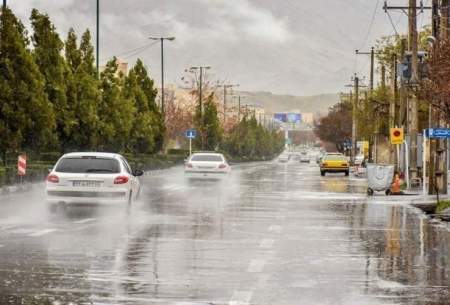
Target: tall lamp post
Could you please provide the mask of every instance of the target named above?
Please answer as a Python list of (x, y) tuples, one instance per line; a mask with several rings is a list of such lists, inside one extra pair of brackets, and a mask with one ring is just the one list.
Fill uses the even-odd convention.
[(171, 41), (175, 40), (175, 37), (149, 37), (150, 40), (154, 40), (162, 42), (161, 43), (161, 111), (164, 116), (165, 110), (165, 106), (164, 81), (164, 41), (166, 40)]
[[(99, 13), (100, 7), (100, 0), (97, 0), (96, 3), (96, 66), (97, 74), (99, 74), (99, 25), (100, 19), (99, 21), (100, 15), (99, 17), (100, 11)], [(6, 0), (3, 1), (6, 2)]]

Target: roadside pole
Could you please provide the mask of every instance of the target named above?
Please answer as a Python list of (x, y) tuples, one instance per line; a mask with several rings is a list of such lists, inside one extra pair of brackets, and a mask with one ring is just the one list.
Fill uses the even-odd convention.
[(407, 184), (407, 189), (410, 190), (410, 181), (409, 176), (410, 178), (409, 171), (410, 167), (409, 152), (409, 146), (406, 140), (404, 141), (405, 149), (405, 177)]
[(189, 138), (189, 155), (192, 155), (192, 138)]
[(425, 130), (423, 130), (423, 163), (422, 178), (423, 184), (422, 182), (423, 190), (423, 194), (424, 196), (427, 195), (427, 185), (426, 181), (427, 163), (426, 165), (427, 157), (427, 139)]

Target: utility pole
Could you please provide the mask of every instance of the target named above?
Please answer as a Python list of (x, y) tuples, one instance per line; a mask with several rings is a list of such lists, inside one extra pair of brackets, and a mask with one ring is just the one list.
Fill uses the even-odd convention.
[[(396, 107), (397, 101), (397, 64), (397, 54), (392, 54), (391, 67), (391, 85), (392, 97), (389, 102), (389, 128), (394, 128), (395, 126)], [(398, 163), (396, 151), (396, 147), (394, 145), (390, 145), (390, 153), (389, 160), (391, 164), (396, 164)]]
[(160, 41), (161, 47), (161, 112), (164, 118), (165, 118), (165, 94), (164, 89), (165, 91), (164, 78), (164, 41), (166, 40), (171, 41), (175, 40), (175, 37), (149, 37), (150, 40)]
[[(100, 42), (99, 33), (100, 13), (100, 0), (97, 0), (96, 3), (96, 65), (97, 75), (99, 75), (99, 40)], [(6, 7), (6, 0), (4, 0), (4, 4)]]
[(369, 52), (362, 52), (358, 50), (355, 51), (356, 55), (370, 55), (370, 61), (371, 63), (370, 68), (370, 72), (369, 89), (370, 93), (372, 93), (374, 88), (374, 78), (375, 66), (374, 68), (375, 62), (375, 55), (382, 54), (380, 53), (375, 51), (374, 47), (371, 47), (371, 51)]
[(245, 96), (238, 95), (236, 96), (231, 96), (235, 98), (237, 97), (238, 99), (238, 124), (240, 123), (241, 117), (241, 99), (245, 99), (247, 97)]
[[(428, 194), (447, 194), (447, 139), (429, 139), (430, 148), (430, 152), (428, 181), (429, 185), (428, 190)], [(432, 49), (431, 56), (435, 55), (434, 49), (440, 44), (441, 40), (447, 40), (449, 33), (449, 0), (441, 0), (441, 16), (439, 16), (439, 0), (433, 0), (432, 5), (432, 34), (435, 39), (431, 47)], [(439, 104), (443, 101), (437, 100), (430, 101), (429, 116), (429, 128), (440, 127), (445, 127), (445, 121), (437, 107), (432, 105), (437, 103)]]
[(352, 162), (354, 165), (356, 155), (357, 143), (357, 109), (359, 102), (359, 79), (357, 75), (355, 74), (353, 81), (354, 81), (354, 95), (352, 99), (352, 147), (351, 154)]
[(234, 87), (239, 87), (239, 84), (224, 84), (223, 87), (224, 90), (223, 95), (223, 121), (225, 126), (226, 120), (226, 116), (227, 108), (226, 104), (227, 90), (228, 88), (232, 89)]
[[(203, 129), (204, 121), (202, 99), (203, 101), (203, 74), (205, 70), (208, 70), (212, 67), (208, 66), (195, 66), (190, 68), (190, 72), (191, 71), (199, 70), (199, 103), (200, 121)], [(204, 134), (204, 130), (202, 130), (201, 131), (201, 136), (200, 134), (201, 140), (202, 150), (204, 150), (205, 142)]]
[[(392, 10), (400, 10), (406, 13), (407, 11), (408, 19), (408, 51), (411, 58), (411, 78), (410, 85), (411, 87), (417, 85), (419, 79), (418, 74), (418, 43), (417, 20), (417, 10), (423, 11), (426, 9), (431, 11), (432, 7), (424, 7), (423, 1), (420, 1), (420, 6), (417, 6), (417, 0), (409, 0), (408, 7), (398, 6), (388, 6), (385, 0), (384, 9), (385, 11)], [(409, 151), (410, 169), (411, 173), (409, 177), (414, 179), (417, 178), (417, 146), (418, 124), (418, 103), (417, 96), (410, 89), (407, 102), (408, 105), (407, 110), (408, 113), (407, 118), (408, 122), (407, 129), (410, 139)]]
[(440, 33), (441, 39), (448, 39), (450, 35), (448, 34), (450, 33), (449, 26), (450, 11), (449, 5), (450, 7), (450, 1), (448, 0), (441, 0), (441, 12)]
[(355, 94), (353, 98), (353, 102), (352, 107), (353, 111), (352, 112), (352, 159), (354, 165), (356, 155), (356, 151), (357, 139), (356, 140), (357, 132), (357, 107), (359, 103), (359, 79), (357, 75), (355, 73), (354, 82), (354, 88)]
[[(416, 0), (409, 0), (408, 21), (409, 34), (408, 35), (408, 49), (411, 54), (411, 72), (412, 77), (411, 81), (413, 85), (417, 84), (419, 79), (418, 74), (418, 44), (417, 21), (417, 13)], [(412, 91), (409, 97), (409, 108), (408, 106), (409, 117), (408, 132), (410, 136), (410, 168), (411, 172), (410, 177), (414, 179), (418, 177), (417, 168), (417, 146), (418, 124), (418, 102), (417, 97)]]

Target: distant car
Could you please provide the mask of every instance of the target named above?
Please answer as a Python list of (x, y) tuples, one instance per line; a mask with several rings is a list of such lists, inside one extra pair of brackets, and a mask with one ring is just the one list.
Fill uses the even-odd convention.
[(218, 177), (228, 174), (230, 172), (231, 168), (223, 154), (218, 153), (201, 152), (192, 154), (186, 161), (185, 164), (185, 173), (189, 175), (189, 177), (203, 177), (207, 176)]
[(47, 202), (52, 205), (59, 204), (69, 205), (74, 204), (112, 204), (128, 206), (139, 197), (141, 186), (138, 177), (143, 175), (143, 171), (139, 170), (132, 171), (130, 166), (124, 157), (118, 154), (90, 152), (80, 152), (78, 153), (71, 153), (63, 155), (58, 161), (47, 177), (46, 182), (46, 190)]
[(325, 154), (321, 161), (320, 166), (320, 171), (322, 176), (325, 176), (327, 172), (335, 172), (333, 173), (343, 172), (347, 177), (349, 174), (349, 163), (347, 157), (341, 154), (337, 153), (328, 153), (326, 154)]
[(289, 161), (290, 157), (291, 156), (287, 155), (283, 154), (284, 155), (280, 155), (278, 158), (278, 161), (281, 163), (287, 163)]
[(309, 163), (310, 161), (310, 157), (308, 155), (304, 154), (302, 154), (300, 158), (300, 162), (303, 163)]

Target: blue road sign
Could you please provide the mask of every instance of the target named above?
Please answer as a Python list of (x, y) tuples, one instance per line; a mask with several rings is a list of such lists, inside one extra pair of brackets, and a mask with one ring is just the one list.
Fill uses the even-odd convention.
[(425, 130), (425, 133), (428, 138), (450, 138), (450, 129), (448, 128), (430, 128)]
[(189, 139), (195, 139), (197, 135), (197, 131), (194, 129), (190, 129), (185, 132), (185, 137)]

